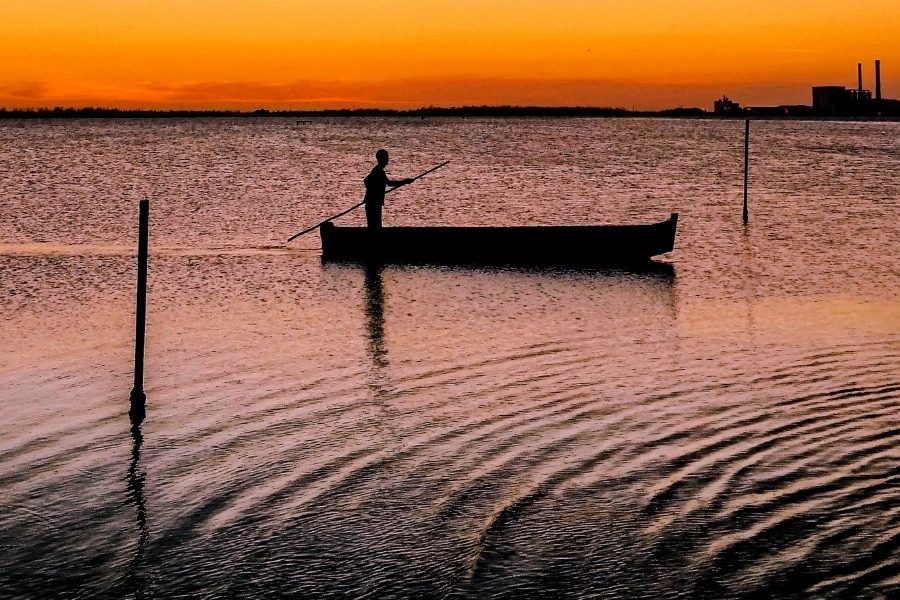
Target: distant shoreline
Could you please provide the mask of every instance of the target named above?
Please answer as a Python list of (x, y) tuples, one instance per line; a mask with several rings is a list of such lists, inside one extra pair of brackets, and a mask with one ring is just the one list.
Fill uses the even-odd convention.
[(0, 120), (137, 118), (142, 119), (171, 118), (241, 118), (254, 117), (296, 118), (302, 124), (314, 123), (316, 118), (383, 117), (414, 118), (422, 119), (433, 117), (597, 117), (603, 118), (620, 117), (641, 117), (727, 119), (767, 118), (841, 120), (897, 120), (899, 115), (865, 116), (831, 115), (816, 114), (808, 107), (793, 107), (801, 110), (786, 114), (778, 106), (755, 111), (730, 115), (721, 115), (698, 108), (675, 108), (656, 111), (639, 111), (607, 107), (584, 107), (498, 106), (464, 106), (460, 107), (431, 107), (402, 110), (366, 108), (356, 109), (292, 110), (271, 111), (264, 109), (249, 111), (215, 110), (159, 110), (102, 108), (97, 107), (77, 108), (0, 109)]
[(261, 109), (249, 111), (225, 110), (163, 110), (96, 108), (76, 108), (0, 109), (0, 118), (36, 119), (45, 118), (132, 118), (263, 117), (284, 117), (305, 120), (320, 118), (351, 117), (409, 117), (414, 118), (443, 117), (565, 117), (668, 116), (683, 116), (698, 117), (712, 115), (698, 108), (681, 108), (659, 111), (635, 111), (618, 108), (600, 107), (550, 107), (528, 106), (465, 106), (461, 107), (433, 107), (410, 109), (381, 109), (373, 108), (306, 110), (271, 110)]

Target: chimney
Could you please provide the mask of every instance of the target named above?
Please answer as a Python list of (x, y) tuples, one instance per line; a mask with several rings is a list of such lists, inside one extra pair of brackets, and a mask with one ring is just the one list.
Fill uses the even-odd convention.
[(862, 67), (862, 63), (858, 63), (858, 91), (861, 97), (863, 90), (863, 82)]
[(880, 66), (880, 60), (875, 60), (875, 98), (878, 103), (881, 99), (881, 89)]

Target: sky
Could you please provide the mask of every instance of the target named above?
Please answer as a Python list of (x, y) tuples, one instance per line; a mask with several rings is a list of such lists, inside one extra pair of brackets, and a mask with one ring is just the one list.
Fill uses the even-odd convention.
[(710, 110), (714, 100), (725, 95), (745, 106), (811, 103), (812, 85), (857, 86), (857, 63), (863, 63), (864, 88), (874, 90), (874, 60), (881, 59), (883, 97), (900, 98), (900, 2), (893, 0), (755, 0), (742, 2), (713, 0), (99, 0), (0, 0), (0, 107), (17, 108), (102, 106), (124, 108), (242, 109), (403, 108), (475, 105), (606, 106), (645, 110), (696, 106)]

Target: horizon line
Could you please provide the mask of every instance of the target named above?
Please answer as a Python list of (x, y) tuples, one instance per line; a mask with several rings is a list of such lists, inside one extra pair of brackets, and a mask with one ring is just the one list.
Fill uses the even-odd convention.
[[(97, 106), (79, 107), (46, 107), (12, 108), (0, 107), (0, 118), (106, 117), (127, 116), (165, 117), (170, 116), (301, 117), (390, 116), (412, 116), (417, 117), (440, 116), (684, 116), (737, 117), (762, 116), (818, 116), (809, 105), (784, 105), (757, 107), (747, 107), (746, 112), (729, 115), (723, 115), (695, 106), (689, 107), (683, 106), (654, 110), (641, 110), (607, 106), (571, 105), (512, 105), (508, 104), (492, 105), (477, 105), (447, 106), (424, 106), (416, 108), (377, 108), (371, 107), (316, 109), (247, 109), (147, 108), (122, 108)], [(786, 114), (786, 109), (794, 111)]]

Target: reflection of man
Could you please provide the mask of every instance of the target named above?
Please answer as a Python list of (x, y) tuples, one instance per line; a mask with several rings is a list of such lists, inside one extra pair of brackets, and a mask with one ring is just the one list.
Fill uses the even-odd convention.
[(390, 160), (387, 150), (379, 149), (376, 153), (376, 165), (364, 180), (366, 191), (364, 199), (368, 228), (381, 228), (382, 212), (386, 190), (386, 186), (397, 187), (411, 183), (412, 179), (390, 180), (384, 170)]

